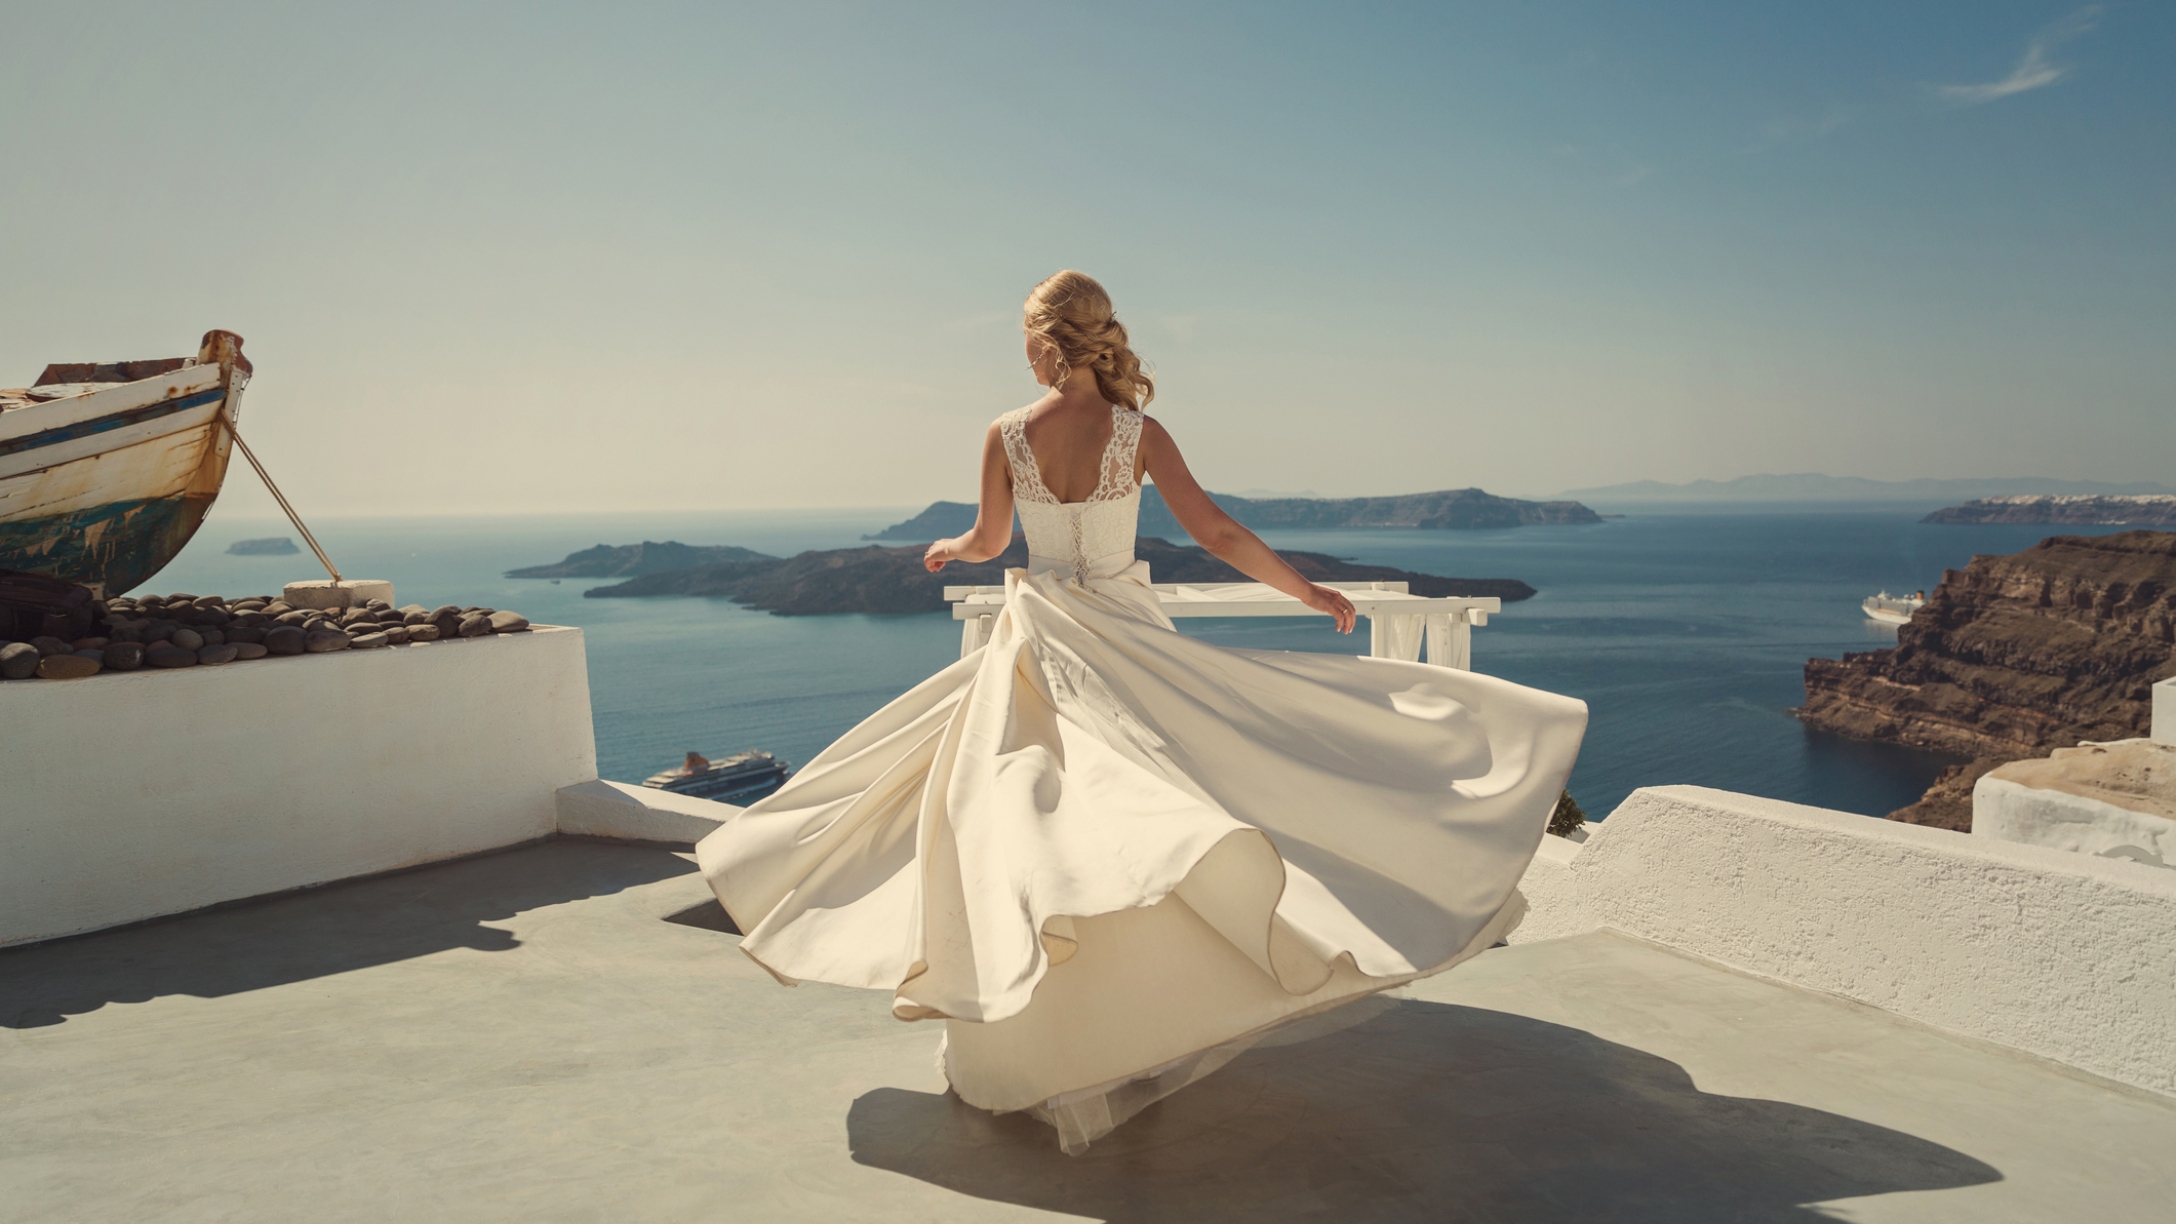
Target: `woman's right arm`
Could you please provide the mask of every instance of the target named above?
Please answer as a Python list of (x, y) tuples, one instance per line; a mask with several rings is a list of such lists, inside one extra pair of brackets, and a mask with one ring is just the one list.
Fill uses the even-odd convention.
[(993, 423), (987, 432), (982, 456), (981, 487), (977, 521), (969, 532), (959, 537), (936, 541), (925, 552), (925, 568), (930, 572), (939, 572), (949, 561), (982, 562), (999, 556), (1011, 544), (1014, 501), (1009, 469), (999, 425)]
[(1333, 616), (1339, 633), (1350, 633), (1356, 621), (1356, 611), (1345, 594), (1309, 581), (1251, 531), (1234, 520), (1215, 503), (1193, 477), (1177, 447), (1160, 423), (1149, 417), (1144, 422), (1140, 448), (1145, 467), (1174, 517), (1204, 549), (1249, 577), (1296, 598), (1314, 610)]

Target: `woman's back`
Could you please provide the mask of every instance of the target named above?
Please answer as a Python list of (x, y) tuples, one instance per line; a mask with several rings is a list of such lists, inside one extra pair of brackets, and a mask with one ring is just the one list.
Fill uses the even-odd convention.
[(1010, 412), (998, 422), (1011, 479), (1015, 507), (1027, 539), (1033, 571), (1067, 570), (1078, 580), (1115, 575), (1133, 562), (1140, 487), (1136, 472), (1143, 414), (1123, 407), (1100, 404), (1086, 410), (1041, 404)]
[(1032, 454), (1041, 485), (1062, 504), (1089, 501), (1105, 483), (1111, 443), (1120, 430), (1118, 414), (1124, 412), (1097, 399), (1077, 402), (1055, 396), (1009, 415), (1020, 419), (1025, 443)]

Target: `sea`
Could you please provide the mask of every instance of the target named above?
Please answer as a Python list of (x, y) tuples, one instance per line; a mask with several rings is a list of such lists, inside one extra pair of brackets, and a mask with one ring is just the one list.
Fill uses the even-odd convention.
[[(1569, 788), (1591, 818), (1602, 818), (1639, 786), (1693, 783), (1879, 817), (1912, 802), (1954, 757), (1834, 736), (1797, 721), (1805, 660), (1893, 645), (1896, 630), (1865, 619), (1859, 603), (1867, 594), (1929, 589), (1976, 554), (2012, 553), (2050, 534), (2095, 534), (2123, 529), (1921, 524), (1930, 506), (1701, 504), (1638, 506), (1596, 524), (1465, 531), (1355, 530), (1263, 533), (1268, 543), (1444, 576), (1519, 578), (1539, 590), (1473, 632), (1474, 669), (1587, 701), (1592, 721)], [(865, 716), (958, 657), (959, 627), (943, 613), (782, 617), (701, 598), (585, 599), (604, 579), (508, 579), (506, 570), (558, 561), (577, 548), (648, 540), (737, 545), (776, 555), (850, 546), (921, 507), (594, 515), (330, 519), (310, 525), (346, 576), (392, 580), (398, 603), (485, 605), (584, 630), (600, 776), (630, 783), (677, 764), (688, 749), (712, 756), (758, 747), (802, 763)], [(284, 582), (324, 576), (311, 555), (237, 556), (225, 551), (236, 540), (296, 534), (286, 521), (224, 516), (215, 510), (189, 546), (142, 592), (275, 593)], [(1318, 619), (1183, 619), (1181, 630), (1222, 645), (1366, 654), (1365, 627), (1343, 638)]]

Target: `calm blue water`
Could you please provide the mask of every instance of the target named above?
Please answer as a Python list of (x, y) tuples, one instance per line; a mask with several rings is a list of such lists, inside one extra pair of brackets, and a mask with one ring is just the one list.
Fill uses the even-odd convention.
[[(1949, 759), (1812, 732), (1785, 712), (1803, 701), (1803, 661), (1891, 644), (1895, 633), (1864, 620), (1857, 603), (1873, 590), (1929, 588), (1976, 553), (2011, 553), (2051, 533), (2042, 527), (1920, 525), (1925, 506), (1846, 510), (1707, 505), (1678, 511), (1646, 509), (1596, 525), (1477, 532), (1272, 532), (1269, 542), (1436, 574), (1521, 578), (1541, 591), (1475, 631), (1476, 669), (1587, 700), (1593, 721), (1571, 788), (1592, 815), (1603, 815), (1639, 785), (1691, 782), (1878, 816), (1914, 800)], [(506, 569), (554, 561), (583, 546), (648, 539), (745, 546), (773, 554), (856, 545), (860, 537), (920, 507), (845, 511), (335, 520), (312, 525), (346, 574), (393, 580), (400, 602), (485, 604), (585, 630), (601, 774), (629, 782), (675, 763), (683, 751), (766, 747), (796, 762), (957, 656), (958, 627), (944, 615), (782, 618), (704, 599), (587, 600), (580, 591), (598, 582), (503, 579)], [(149, 589), (232, 595), (276, 591), (282, 582), (316, 576), (310, 556), (232, 557), (223, 551), (235, 539), (294, 533), (284, 522), (214, 517)], [(1344, 640), (1314, 621), (1183, 620), (1182, 628), (1214, 642), (1263, 648), (1365, 652), (1365, 629)]]

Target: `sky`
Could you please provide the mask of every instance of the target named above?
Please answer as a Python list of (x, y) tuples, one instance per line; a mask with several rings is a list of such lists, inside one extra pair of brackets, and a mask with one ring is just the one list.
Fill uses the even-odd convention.
[[(746, 5), (0, 3), (0, 385), (28, 383), (47, 362), (181, 355), (211, 326), (241, 332), (258, 372), (243, 405), (242, 430), (305, 515), (910, 505), (972, 496), (983, 428), (1036, 394), (1020, 352), (1018, 305), (1034, 282), (1064, 266), (1100, 277), (1160, 382), (1154, 412), (1210, 488), (1362, 495), (1472, 486), (1526, 496), (1601, 484), (1807, 470), (1888, 479), (2022, 475), (2165, 481), (2176, 457), (2176, 13), (2172, 3)], [(272, 507), (238, 466), (227, 507)]]

